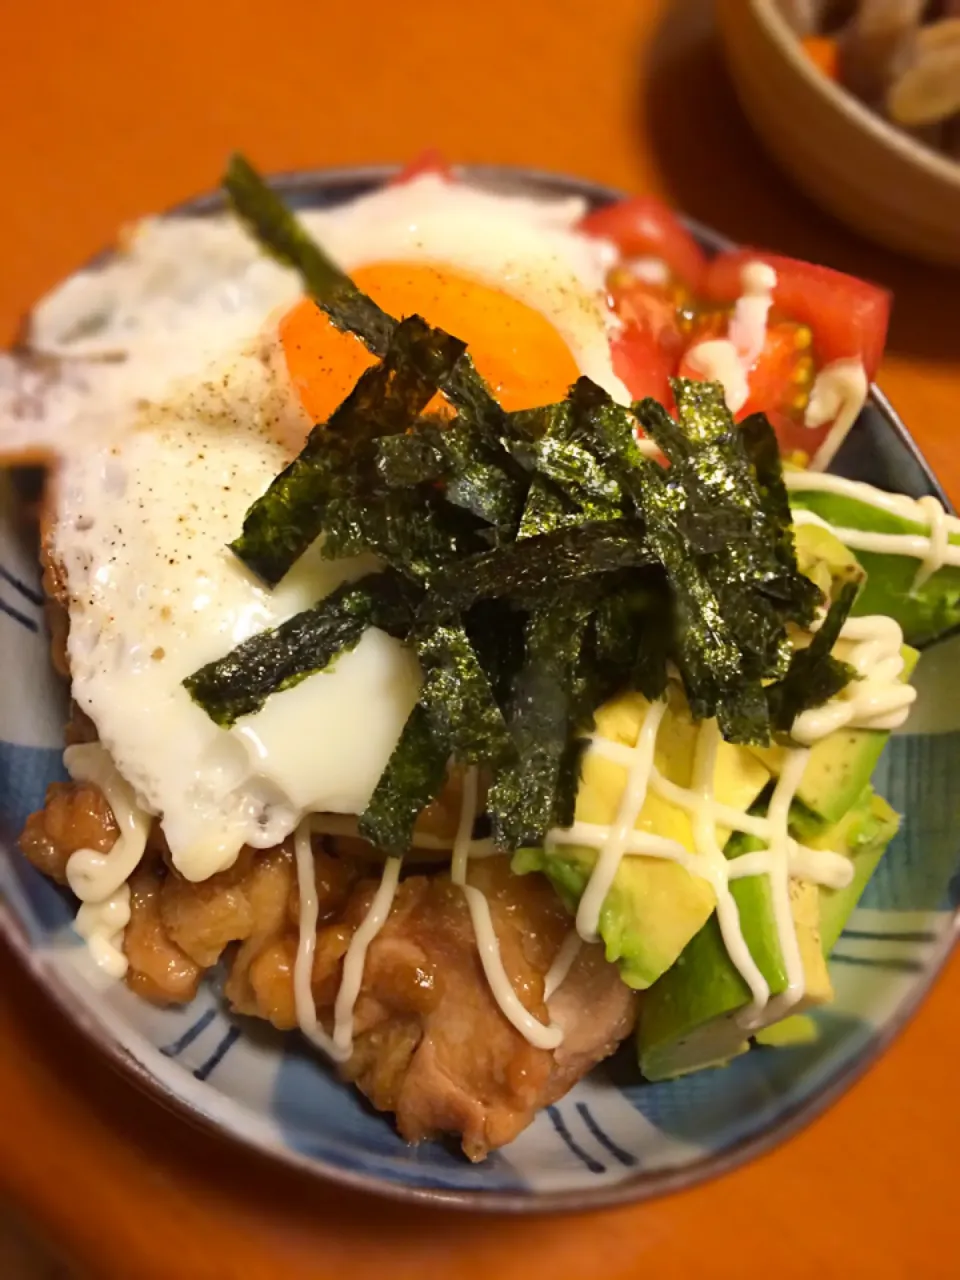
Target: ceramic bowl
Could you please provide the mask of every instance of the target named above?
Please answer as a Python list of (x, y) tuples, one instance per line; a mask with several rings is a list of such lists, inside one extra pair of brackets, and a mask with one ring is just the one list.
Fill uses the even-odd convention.
[[(960, 701), (952, 675), (960, 650), (946, 643), (925, 656), (919, 667), (920, 708), (907, 733), (894, 736), (876, 775), (876, 786), (906, 817), (900, 835), (888, 852), (830, 962), (837, 1002), (816, 1015), (817, 1039), (791, 1048), (754, 1051), (725, 1069), (652, 1086), (639, 1081), (630, 1046), (540, 1115), (521, 1138), (480, 1165), (470, 1165), (453, 1147), (433, 1142), (410, 1148), (295, 1035), (277, 1036), (265, 1025), (231, 1017), (209, 984), (189, 1007), (161, 1010), (140, 1002), (123, 985), (103, 986), (70, 925), (76, 905), (18, 855), (15, 839), (28, 813), (42, 805), (47, 784), (64, 776), (61, 763), (64, 692), (49, 666), (35, 545), (21, 530), (11, 478), (0, 475), (0, 886), (0, 926), (11, 946), (64, 1016), (81, 1027), (119, 1069), (173, 1110), (310, 1174), (389, 1195), (483, 1210), (534, 1211), (591, 1207), (656, 1195), (715, 1174), (781, 1140), (824, 1108), (869, 1064), (915, 1008), (947, 954), (953, 935), (959, 864), (954, 832), (955, 780), (960, 762)], [(876, 391), (834, 463), (845, 474), (913, 494), (939, 493), (938, 485), (887, 401)], [(331, 205), (381, 183), (388, 169), (298, 175), (277, 180), (280, 188), (299, 205)], [(547, 196), (580, 194), (594, 206), (618, 197), (616, 191), (529, 171), (469, 170), (471, 180)], [(711, 250), (723, 243), (703, 228), (693, 227)], [(195, 212), (219, 208), (219, 197), (190, 205)]]
[(819, 72), (804, 52), (781, 16), (775, 0), (717, 0), (718, 21), (735, 89), (748, 118), (778, 164), (810, 197), (861, 234), (884, 245), (928, 261), (960, 266), (960, 165), (910, 138)]

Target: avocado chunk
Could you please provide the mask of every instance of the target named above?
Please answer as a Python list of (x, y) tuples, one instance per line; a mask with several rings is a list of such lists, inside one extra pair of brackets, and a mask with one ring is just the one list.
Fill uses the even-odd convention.
[[(728, 955), (714, 916), (687, 947), (675, 966), (650, 989), (643, 1003), (638, 1036), (641, 1070), (648, 1079), (664, 1079), (708, 1066), (721, 1065), (746, 1048), (746, 1033), (737, 1016), (749, 1004), (750, 992)], [(804, 1010), (828, 1002), (833, 994), (825, 962), (900, 822), (888, 803), (867, 786), (840, 823), (822, 829), (809, 846), (848, 855), (855, 869), (851, 883), (841, 890), (791, 881), (791, 904), (806, 981), (805, 995), (782, 1021), (772, 1021), (754, 1033), (759, 1044), (794, 1044), (810, 1038), (810, 1023), (802, 1017)], [(786, 982), (772, 911), (769, 884), (764, 876), (733, 881), (730, 887), (739, 907), (744, 938), (774, 997), (785, 988)], [(726, 853), (732, 858), (763, 845), (751, 837), (735, 834), (728, 843)]]
[[(926, 643), (960, 623), (960, 566), (944, 565), (914, 592), (913, 585), (920, 562), (916, 558), (896, 553), (859, 550), (854, 554), (866, 573), (866, 583), (852, 609), (855, 615), (883, 614), (893, 618), (901, 625), (906, 642), (914, 646)], [(813, 512), (836, 530), (846, 529), (900, 535), (928, 536), (929, 530), (925, 525), (878, 508), (868, 502), (843, 494), (800, 489), (791, 491), (791, 506)], [(950, 533), (950, 545), (960, 546), (960, 534)], [(808, 533), (814, 526), (803, 526), (798, 532)]]
[[(670, 860), (640, 855), (625, 855), (600, 913), (599, 931), (609, 961), (617, 963), (624, 981), (634, 989), (647, 989), (670, 967), (715, 910), (715, 894), (709, 882)], [(513, 870), (519, 874), (540, 870), (550, 879), (571, 913), (575, 912), (598, 856), (594, 848), (555, 844), (544, 849), (521, 849), (514, 855)], [(683, 693), (672, 686), (656, 743), (655, 766), (666, 779), (682, 787), (690, 787), (698, 726), (692, 720)], [(584, 757), (575, 815), (576, 821), (605, 825), (613, 824), (628, 775), (625, 765), (591, 749)], [(718, 751), (714, 788), (718, 801), (745, 812), (769, 782), (769, 772), (747, 749), (722, 742)], [(595, 736), (633, 747), (650, 704), (639, 693), (628, 693), (602, 706), (595, 715)], [(635, 827), (676, 841), (692, 853), (696, 851), (690, 814), (649, 790)], [(722, 845), (730, 833), (720, 830), (717, 835)]]
[(900, 817), (885, 800), (867, 787), (856, 806), (835, 826), (808, 841), (810, 847), (828, 849), (847, 854), (853, 862), (854, 874), (850, 884), (841, 890), (820, 886), (820, 932), (824, 955), (830, 954), (886, 849), (899, 828)]
[[(837, 823), (856, 805), (871, 777), (890, 734), (883, 730), (843, 729), (831, 734), (814, 745), (796, 796), (802, 808), (795, 809), (792, 819), (799, 837), (810, 843), (816, 833)], [(750, 748), (775, 776), (779, 776), (786, 748), (774, 745)], [(903, 681), (907, 681), (915, 668), (919, 654), (908, 645), (901, 650), (904, 661)], [(842, 650), (839, 645), (836, 651), (842, 658)]]
[(851, 581), (863, 584), (866, 575), (858, 559), (830, 530), (814, 525), (795, 525), (793, 529), (798, 568), (818, 586), (826, 598), (834, 597), (840, 587)]
[[(775, 998), (786, 990), (788, 983), (775, 917), (770, 882), (767, 876), (750, 876), (731, 882), (731, 892), (737, 902), (744, 941), (770, 989), (769, 1022), (760, 1015), (760, 1028), (744, 1025), (743, 1017), (751, 1003), (751, 992), (729, 955), (715, 914), (690, 942), (677, 962), (648, 992), (641, 1009), (637, 1043), (642, 1074), (649, 1080), (663, 1080), (712, 1066), (721, 1066), (746, 1049), (749, 1034), (777, 1020)], [(819, 896), (817, 886), (792, 878), (790, 882), (791, 910), (805, 976), (804, 996), (790, 1007), (791, 1016), (831, 1000), (833, 992), (822, 949), (819, 926)], [(730, 858), (765, 847), (760, 839), (738, 833), (731, 838), (725, 851)]]

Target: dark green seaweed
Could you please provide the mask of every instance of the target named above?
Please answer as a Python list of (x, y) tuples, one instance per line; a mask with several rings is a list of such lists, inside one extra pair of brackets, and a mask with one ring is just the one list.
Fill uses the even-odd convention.
[(242, 534), (230, 545), (235, 554), (267, 583), (274, 586), (322, 531), (328, 501), (375, 467), (375, 439), (403, 432), (435, 395), (441, 376), (456, 363), (465, 346), (440, 330), (432, 329), (419, 317), (411, 316), (397, 326), (382, 362), (363, 373), (346, 400), (338, 407), (325, 426), (315, 426), (298, 458), (285, 469), (246, 513)]
[(359, 820), (359, 833), (387, 854), (401, 855), (409, 850), (416, 821), (421, 811), (438, 796), (445, 782), (450, 751), (449, 745), (436, 731), (423, 706), (418, 704), (406, 721), (399, 741), (390, 758), (365, 811)]
[(411, 638), (423, 668), (424, 680), (420, 701), (435, 732), (446, 742), (459, 760), (477, 763), (484, 761), (494, 766), (515, 756), (514, 744), (486, 673), (460, 619), (455, 617), (441, 624), (415, 630)]
[(295, 215), (241, 154), (233, 154), (221, 183), (235, 212), (264, 250), (283, 265), (295, 270), (300, 276), (306, 293), (324, 310), (337, 327), (360, 337), (373, 353), (382, 357), (386, 353), (396, 322), (379, 308), (373, 300), (359, 290), (350, 278), (335, 264), (306, 231)]
[(651, 563), (653, 558), (644, 536), (644, 525), (635, 518), (596, 524), (581, 524), (507, 544), (497, 549), (457, 561), (435, 579), (430, 593), (421, 606), (420, 618), (441, 616), (450, 609), (465, 610), (478, 600), (509, 596), (521, 606), (540, 600), (569, 583), (615, 572), (623, 568)]
[(582, 748), (576, 730), (575, 682), (577, 662), (588, 618), (569, 591), (531, 613), (525, 630), (525, 660), (516, 678), (510, 704), (509, 723), (517, 753), (515, 761), (499, 770), (487, 798), (495, 841), (506, 850), (541, 842), (550, 827), (572, 821)]
[(841, 586), (822, 624), (807, 647), (794, 652), (786, 675), (766, 690), (773, 727), (781, 733), (788, 733), (795, 719), (804, 710), (822, 705), (841, 692), (858, 675), (852, 667), (834, 657), (832, 652), (859, 590), (859, 583), (847, 582)]
[(297, 615), (273, 630), (262, 632), (241, 643), (225, 657), (203, 667), (183, 682), (191, 695), (216, 723), (227, 728), (241, 716), (257, 712), (271, 694), (293, 686), (312, 674), (328, 669), (337, 657), (355, 647), (366, 629), (372, 625), (400, 638), (408, 633), (412, 614), (410, 597), (395, 574), (374, 574), (339, 587), (314, 607)]

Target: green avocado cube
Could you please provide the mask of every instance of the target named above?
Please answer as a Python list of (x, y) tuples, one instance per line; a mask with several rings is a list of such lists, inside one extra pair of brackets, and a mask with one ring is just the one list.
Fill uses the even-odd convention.
[[(745, 1050), (752, 1029), (746, 1029), (740, 1018), (751, 1002), (751, 991), (730, 958), (715, 914), (687, 947), (675, 965), (648, 991), (641, 1009), (637, 1041), (642, 1074), (649, 1080), (662, 1080), (724, 1063)], [(768, 984), (772, 999), (787, 989), (787, 978), (775, 920), (769, 879), (765, 876), (750, 876), (731, 882), (731, 892), (737, 902), (743, 936), (755, 963)], [(804, 969), (805, 987), (803, 998), (790, 1008), (793, 1015), (832, 999), (832, 988), (823, 955), (819, 929), (819, 898), (816, 886), (794, 879), (790, 883), (791, 907)], [(765, 847), (759, 839), (739, 834), (729, 841), (726, 853), (730, 858)]]
[[(914, 557), (888, 552), (858, 551), (854, 555), (866, 573), (866, 581), (852, 609), (855, 615), (884, 614), (896, 620), (902, 627), (906, 641), (911, 645), (927, 643), (960, 623), (960, 566), (944, 565), (914, 592), (913, 587), (919, 563)], [(813, 490), (794, 489), (790, 495), (791, 505), (814, 513), (834, 528), (891, 534), (927, 536), (929, 531), (924, 525), (879, 508), (868, 502), (847, 495)], [(960, 546), (960, 534), (950, 533), (948, 541), (955, 546)], [(796, 532), (806, 534), (813, 526), (804, 526)]]
[[(599, 932), (608, 960), (618, 964), (624, 981), (634, 989), (645, 990), (673, 965), (689, 942), (700, 931), (715, 909), (715, 894), (708, 880), (689, 872), (683, 865), (661, 858), (629, 854), (623, 858), (600, 912)], [(514, 856), (512, 867), (516, 873), (542, 872), (550, 879), (571, 913), (575, 913), (598, 856), (594, 848), (553, 844), (544, 849), (521, 849)], [(626, 781), (626, 765), (595, 750), (584, 757), (575, 815), (577, 821), (605, 827), (614, 821)], [(694, 723), (682, 692), (673, 688), (657, 737), (655, 765), (668, 781), (685, 788), (690, 786), (698, 725)], [(723, 742), (719, 746), (714, 786), (718, 801), (745, 812), (770, 782), (769, 772), (748, 749)], [(627, 693), (602, 706), (595, 715), (595, 735), (626, 748), (634, 745), (649, 704), (639, 693)], [(696, 849), (689, 813), (649, 789), (635, 827), (673, 840), (693, 854)], [(720, 839), (725, 841), (730, 832), (720, 832)]]

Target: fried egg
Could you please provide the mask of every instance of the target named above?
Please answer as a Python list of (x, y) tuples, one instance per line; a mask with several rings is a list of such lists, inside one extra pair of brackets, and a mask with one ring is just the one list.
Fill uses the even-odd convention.
[[(270, 698), (262, 709), (224, 730), (213, 723), (184, 690), (183, 678), (257, 632), (279, 624), (341, 584), (376, 567), (374, 560), (326, 561), (315, 544), (273, 592), (257, 581), (228, 550), (248, 508), (293, 455), (313, 422), (324, 420), (373, 360), (355, 337), (337, 331), (313, 304), (301, 298), (292, 275), (264, 260), (231, 221), (178, 219), (153, 221), (137, 232), (114, 266), (76, 278), (37, 311), (33, 335), (35, 349), (71, 363), (74, 384), (48, 400), (38, 393), (33, 425), (61, 453), (49, 547), (67, 580), (73, 694), (145, 811), (159, 815), (175, 866), (195, 881), (230, 865), (243, 845), (270, 847), (286, 837), (308, 812), (362, 813), (417, 699), (421, 677), (415, 657), (404, 645), (373, 628), (334, 667)], [(584, 372), (623, 402), (629, 397), (613, 371), (609, 345), (618, 325), (606, 303), (605, 277), (615, 250), (574, 230), (583, 209), (580, 201), (544, 202), (480, 191), (428, 176), (304, 218), (311, 232), (379, 303), (398, 318), (415, 312), (467, 341), (475, 361), (508, 410), (554, 401)]]

